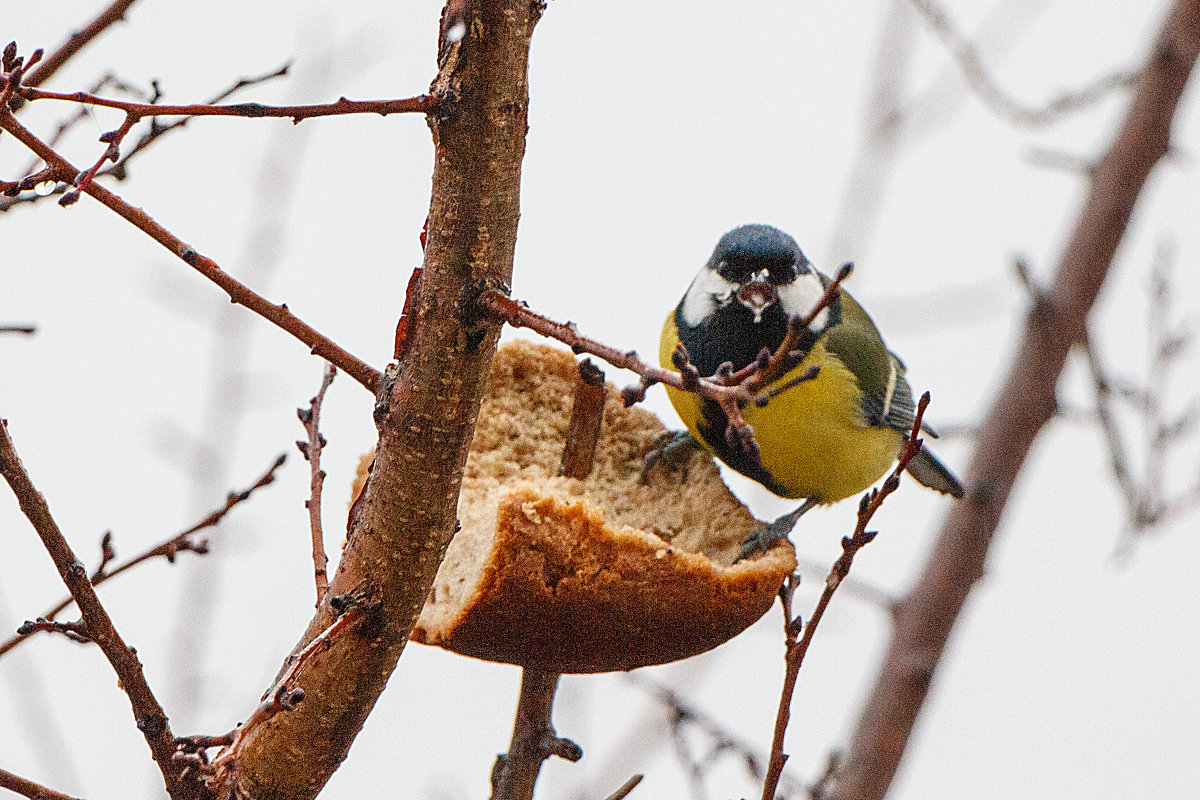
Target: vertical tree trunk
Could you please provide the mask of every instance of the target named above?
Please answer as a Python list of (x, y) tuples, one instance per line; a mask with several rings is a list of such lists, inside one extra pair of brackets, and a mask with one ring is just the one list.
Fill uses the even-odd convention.
[[(331, 605), (350, 601), (366, 613), (305, 664), (294, 681), (306, 694), (299, 706), (254, 727), (224, 756), (216, 788), (226, 797), (238, 791), (257, 800), (310, 798), (316, 795), (343, 759), (397, 663), (456, 526), (456, 508), (462, 470), (501, 325), (478, 315), (474, 301), (481, 289), (510, 282), (519, 212), (520, 173), (527, 128), (527, 55), (531, 35), (543, 6), (530, 0), (451, 0), (443, 14), (438, 74), (431, 88), (437, 107), (428, 117), (436, 149), (424, 266), (413, 305), (404, 360), (388, 370), (377, 397), (376, 418), (379, 434), (375, 466), (367, 483), (365, 507), (353, 516), (348, 542), (325, 599), (297, 647), (297, 651), (327, 628), (337, 616)], [(418, 220), (399, 223), (397, 236), (417, 235)]]

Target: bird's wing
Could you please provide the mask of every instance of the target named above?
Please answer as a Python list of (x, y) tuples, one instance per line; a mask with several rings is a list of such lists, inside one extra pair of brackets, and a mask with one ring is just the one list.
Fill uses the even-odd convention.
[(874, 427), (890, 427), (906, 433), (910, 430), (915, 414), (915, 405), (903, 362), (888, 350), (878, 330), (868, 315), (844, 289), (840, 296), (842, 315), (840, 323), (829, 329), (824, 337), (827, 350), (841, 361), (854, 376), (862, 393), (861, 406), (866, 423)]
[(911, 387), (905, 375), (904, 365), (892, 353), (887, 353), (889, 358), (887, 375), (884, 380), (865, 387), (860, 379), (860, 388), (864, 391), (861, 402), (864, 417), (872, 427), (889, 427), (906, 434), (910, 432), (915, 416), (916, 407)]

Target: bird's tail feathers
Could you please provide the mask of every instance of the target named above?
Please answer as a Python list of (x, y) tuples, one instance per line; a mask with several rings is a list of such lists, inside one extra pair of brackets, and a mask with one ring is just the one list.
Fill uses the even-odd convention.
[(962, 498), (964, 494), (963, 486), (951, 471), (936, 457), (926, 448), (922, 448), (914, 458), (908, 464), (907, 471), (920, 483), (926, 487), (957, 498)]

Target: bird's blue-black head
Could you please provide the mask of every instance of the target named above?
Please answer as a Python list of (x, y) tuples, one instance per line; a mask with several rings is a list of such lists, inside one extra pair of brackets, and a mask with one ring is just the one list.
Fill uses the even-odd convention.
[[(693, 281), (674, 314), (678, 335), (701, 374), (710, 375), (723, 363), (730, 361), (737, 370), (753, 361), (764, 347), (773, 351), (783, 341), (789, 316), (806, 314), (823, 294), (825, 283), (790, 235), (770, 225), (750, 224), (737, 227), (720, 238), (710, 258)], [(820, 329), (833, 320), (822, 310), (814, 327)]]
[(790, 235), (772, 226), (760, 224), (748, 224), (736, 228), (724, 234), (718, 242), (707, 265), (728, 281), (739, 285), (748, 283), (763, 270), (767, 270), (766, 278), (770, 284), (777, 286), (793, 282), (800, 271), (807, 271), (809, 263), (796, 242)]

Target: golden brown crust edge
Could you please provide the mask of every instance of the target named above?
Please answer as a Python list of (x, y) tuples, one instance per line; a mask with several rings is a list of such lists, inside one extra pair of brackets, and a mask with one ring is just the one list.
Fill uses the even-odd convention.
[(488, 660), (515, 663), (555, 672), (580, 673), (625, 670), (677, 660), (712, 649), (744, 630), (769, 609), (784, 578), (796, 567), (791, 547), (777, 547), (759, 559), (724, 568), (701, 554), (684, 552), (651, 535), (629, 530), (618, 532), (608, 526), (596, 508), (583, 501), (565, 502), (524, 486), (505, 494), (498, 505), (495, 546), (477, 599), (451, 625), (432, 630), (419, 622), (412, 639)]
[[(759, 524), (725, 487), (710, 456), (695, 453), (682, 482), (678, 471), (655, 475), (647, 486), (640, 481), (641, 461), (664, 426), (643, 409), (624, 409), (611, 390), (594, 474), (585, 482), (547, 476), (561, 451), (576, 366), (574, 357), (566, 350), (520, 341), (499, 348), (464, 478), (458, 513), (464, 526), (452, 544), (411, 638), (470, 656), (564, 673), (615, 671), (668, 662), (707, 651), (740, 633), (770, 608), (784, 579), (797, 566), (792, 546), (784, 544), (759, 557), (729, 566), (741, 538)], [(652, 525), (652, 533), (628, 523)]]

